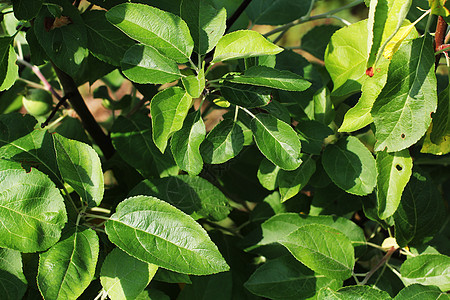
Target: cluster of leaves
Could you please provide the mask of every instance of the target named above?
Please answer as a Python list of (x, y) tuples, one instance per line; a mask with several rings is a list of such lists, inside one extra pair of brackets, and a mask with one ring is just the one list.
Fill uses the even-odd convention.
[[(4, 299), (75, 299), (79, 298), (142, 299), (356, 299), (414, 299), (447, 299), (450, 288), (450, 258), (447, 208), (450, 173), (446, 167), (450, 150), (449, 85), (445, 75), (435, 75), (436, 55), (430, 30), (437, 15), (448, 16), (444, 1), (430, 0), (430, 9), (418, 18), (415, 1), (367, 0), (369, 18), (344, 27), (329, 25), (314, 26), (301, 40), (301, 49), (315, 56), (316, 65), (296, 52), (284, 49), (266, 38), (280, 32), (277, 42), (291, 26), (315, 19), (331, 17), (346, 6), (319, 16), (310, 16), (316, 1), (261, 0), (245, 1), (220, 0), (126, 1), (13, 0), (0, 2), (1, 24), (0, 55), (0, 193), (0, 293)], [(104, 83), (93, 93), (114, 116), (106, 125), (115, 155), (104, 151), (109, 145), (93, 134), (92, 123), (74, 97), (71, 87), (100, 80)], [(69, 107), (50, 117), (49, 93), (31, 88), (58, 90), (60, 86), (84, 123), (68, 116)], [(115, 101), (111, 95), (127, 80), (132, 81), (134, 92)], [(246, 28), (249, 23), (282, 26), (265, 35)], [(53, 123), (43, 130), (39, 123), (49, 118)], [(40, 97), (47, 99), (45, 105), (33, 110)], [(35, 116), (19, 114), (22, 105)], [(358, 0), (347, 7), (364, 3)]]

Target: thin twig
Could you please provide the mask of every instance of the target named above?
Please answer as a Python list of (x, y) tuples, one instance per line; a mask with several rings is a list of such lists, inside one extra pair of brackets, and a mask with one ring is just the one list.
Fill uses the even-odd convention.
[(226, 31), (227, 33), (236, 21), (241, 15), (251, 2), (253, 0), (244, 0), (238, 8), (233, 14), (226, 22)]
[(370, 270), (366, 276), (363, 281), (361, 281), (359, 285), (365, 285), (373, 274), (382, 266), (387, 263), (390, 258), (392, 255), (396, 250), (396, 248), (395, 247), (391, 247), (382, 259)]
[(360, 4), (364, 2), (364, 0), (356, 0), (349, 4), (322, 14), (311, 16), (307, 15), (300, 18), (284, 25), (277, 28), (264, 34), (265, 37), (268, 37), (279, 32), (281, 32), (288, 28), (307, 22), (319, 19), (330, 18), (334, 18), (333, 15), (341, 11), (355, 6)]

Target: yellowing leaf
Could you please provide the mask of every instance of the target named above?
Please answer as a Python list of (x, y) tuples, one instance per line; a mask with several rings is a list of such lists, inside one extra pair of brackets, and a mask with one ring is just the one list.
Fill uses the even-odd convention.
[(410, 34), (414, 27), (414, 22), (413, 24), (400, 28), (400, 29), (392, 39), (386, 46), (384, 50), (383, 55), (386, 59), (391, 59), (393, 55), (399, 48), (401, 44), (407, 37)]
[(429, 0), (429, 4), (431, 8), (431, 13), (436, 15), (440, 15), (441, 16), (446, 17), (450, 15), (450, 11), (449, 10), (445, 5), (447, 1), (448, 0)]
[(446, 136), (442, 138), (438, 144), (436, 144), (432, 142), (430, 137), (432, 130), (432, 128), (433, 124), (431, 124), (426, 134), (421, 151), (419, 152), (426, 153), (437, 155), (444, 155), (450, 152), (450, 135), (447, 134)]

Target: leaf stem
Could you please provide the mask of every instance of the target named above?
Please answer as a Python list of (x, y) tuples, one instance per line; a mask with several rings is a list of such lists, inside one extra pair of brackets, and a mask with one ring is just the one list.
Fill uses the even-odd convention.
[(334, 18), (334, 16), (333, 15), (341, 11), (351, 8), (364, 2), (364, 0), (355, 0), (353, 2), (338, 8), (325, 13), (313, 16), (307, 15), (304, 16), (298, 19), (277, 28), (264, 34), (265, 37), (268, 37), (279, 32), (283, 32), (286, 29), (288, 29), (294, 26), (302, 24), (310, 21), (327, 18)]
[[(44, 86), (46, 90), (50, 92), (60, 101), (62, 98), (51, 85), (45, 77), (37, 66), (31, 64), (25, 60), (21, 58), (17, 58), (17, 62), (31, 69), (36, 76), (40, 79)], [(20, 79), (24, 82), (26, 80)]]
[(387, 263), (392, 255), (396, 250), (396, 248), (392, 246), (381, 260), (370, 270), (366, 276), (363, 281), (362, 281), (357, 285), (365, 285), (374, 273), (382, 266)]
[(234, 122), (236, 122), (238, 118), (239, 106), (236, 105), (235, 109)]
[(244, 107), (240, 107), (239, 105), (239, 109), (240, 108), (243, 110), (249, 115), (253, 118), (256, 118), (256, 116), (250, 111), (246, 108)]
[(110, 220), (110, 218), (108, 217), (103, 216), (94, 214), (86, 213), (84, 213), (84, 216), (93, 218), (97, 219)]

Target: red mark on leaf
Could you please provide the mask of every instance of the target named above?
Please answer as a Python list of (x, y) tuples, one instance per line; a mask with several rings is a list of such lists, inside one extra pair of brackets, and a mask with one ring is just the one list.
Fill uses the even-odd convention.
[(370, 77), (373, 77), (374, 76), (374, 72), (373, 67), (369, 67), (366, 71), (365, 74)]

